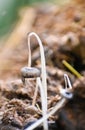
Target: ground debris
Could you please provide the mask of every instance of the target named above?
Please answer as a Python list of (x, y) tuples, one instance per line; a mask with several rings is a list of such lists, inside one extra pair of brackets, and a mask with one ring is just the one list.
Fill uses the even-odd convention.
[[(74, 97), (56, 114), (49, 118), (49, 121), (53, 121), (56, 127), (52, 130), (62, 130), (60, 129), (67, 130), (85, 130), (85, 92), (85, 74), (83, 73), (85, 69), (85, 13), (85, 9), (83, 3), (82, 5), (83, 0), (75, 0), (77, 5), (73, 4), (73, 3), (66, 5), (61, 8), (53, 5), (49, 6), (48, 5), (34, 8), (36, 9), (25, 9), (29, 12), (22, 18), (22, 22), (26, 18), (25, 32), (18, 30), (23, 28), (16, 27), (16, 28), (12, 34), (8, 39), (5, 45), (5, 49), (1, 50), (0, 54), (0, 58), (2, 62), (0, 64), (0, 117), (0, 130), (23, 130), (25, 126), (29, 125), (39, 119), (42, 115), (41, 106), (41, 102), (39, 90), (38, 92), (35, 106), (32, 106), (32, 103), (35, 90), (36, 80), (26, 79), (26, 84), (23, 84), (20, 71), (22, 67), (27, 66), (28, 59), (27, 36), (28, 31), (33, 31), (39, 34), (44, 46), (46, 61), (47, 80), (48, 86), (47, 90), (48, 92), (48, 112), (55, 106), (58, 101), (60, 101), (61, 97), (59, 93), (59, 87), (64, 87), (65, 85), (63, 76), (66, 72), (70, 78), (72, 82)], [(31, 47), (32, 53), (32, 66), (41, 69), (40, 62), (40, 57), (39, 48), (37, 42), (35, 38), (33, 38)], [(62, 60), (66, 60), (77, 70), (82, 74), (82, 78), (78, 79), (68, 70), (65, 67), (62, 63)], [(19, 39), (16, 40), (15, 37), (17, 33), (17, 39), (19, 34)], [(32, 14), (29, 20), (28, 13)], [(47, 6), (49, 10), (44, 10)], [(42, 130), (42, 124), (39, 129)], [(12, 39), (15, 39), (12, 43), (11, 45)]]

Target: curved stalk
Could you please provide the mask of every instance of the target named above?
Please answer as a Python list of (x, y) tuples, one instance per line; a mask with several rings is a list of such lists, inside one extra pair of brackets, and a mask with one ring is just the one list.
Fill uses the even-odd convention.
[(44, 49), (41, 41), (39, 37), (36, 33), (32, 32), (30, 34), (29, 32), (28, 39), (28, 48), (29, 52), (28, 59), (28, 66), (31, 66), (31, 56), (30, 43), (30, 39), (32, 35), (33, 37), (33, 34), (36, 38), (38, 42), (40, 48), (41, 62), (41, 66), (42, 80), (42, 85), (44, 90), (46, 102), (46, 112), (47, 110), (47, 88), (46, 75), (46, 69), (45, 60)]
[[(28, 39), (28, 48), (29, 52), (28, 59), (28, 65), (30, 68), (31, 64), (31, 53), (30, 44), (30, 40), (31, 36), (35, 36), (38, 42), (40, 48), (41, 62), (41, 70), (42, 84), (41, 82), (42, 86), (42, 89), (44, 90), (42, 90), (44, 93), (44, 102), (43, 100), (42, 91), (41, 93), (41, 98), (42, 102), (41, 100), (43, 106), (44, 105), (43, 107), (42, 105), (43, 112), (43, 116), (47, 114), (47, 88), (46, 75), (46, 69), (45, 60), (44, 49), (41, 41), (39, 37), (36, 33), (32, 32), (30, 34), (29, 32)], [(46, 119), (44, 122), (44, 130), (48, 130), (48, 127)], [(36, 96), (37, 91), (36, 89), (34, 96), (35, 94)], [(43, 108), (44, 106), (44, 110)]]
[(67, 74), (64, 74), (65, 86), (66, 89), (68, 89), (67, 85), (68, 87), (69, 85), (69, 89), (72, 89), (72, 86), (69, 78)]

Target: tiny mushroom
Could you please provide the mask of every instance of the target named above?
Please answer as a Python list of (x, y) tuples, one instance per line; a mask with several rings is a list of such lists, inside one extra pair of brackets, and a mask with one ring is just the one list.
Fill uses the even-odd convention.
[[(72, 91), (72, 87), (69, 79), (67, 74), (64, 74), (65, 84), (65, 88), (59, 88), (59, 91), (62, 98), (61, 99), (49, 113), (47, 113), (47, 86), (46, 73), (46, 69), (45, 58), (44, 49), (41, 41), (39, 37), (36, 33), (32, 32), (28, 34), (28, 48), (29, 52), (28, 59), (28, 67), (23, 67), (21, 70), (21, 75), (23, 83), (25, 84), (25, 79), (27, 78), (31, 78), (36, 79), (36, 87), (33, 99), (33, 103), (32, 104), (34, 107), (36, 100), (38, 88), (39, 86), (41, 98), (42, 108), (42, 115), (44, 116), (32, 125), (25, 129), (26, 130), (32, 130), (38, 126), (42, 123), (43, 123), (43, 126), (44, 130), (48, 130), (48, 124), (47, 119), (52, 115), (59, 109), (63, 106), (67, 99), (71, 99), (73, 96)], [(41, 71), (38, 69), (34, 67), (31, 67), (31, 56), (30, 41), (31, 36), (35, 36), (35, 37), (37, 40), (40, 48), (41, 62)]]
[(40, 77), (41, 73), (39, 69), (34, 67), (24, 67), (22, 68), (21, 69), (21, 75), (23, 83), (25, 83), (25, 78), (35, 78)]
[(61, 96), (66, 97), (64, 98), (71, 99), (73, 96), (72, 90), (73, 91), (71, 83), (69, 78), (67, 74), (64, 74), (65, 84), (65, 88), (60, 88), (60, 92)]
[(38, 89), (37, 78), (41, 76), (41, 72), (38, 68), (32, 67), (25, 67), (21, 68), (21, 76), (23, 84), (25, 84), (25, 79), (27, 78), (31, 79), (29, 78), (36, 79), (36, 87), (33, 99), (32, 106), (35, 106), (37, 95)]
[[(33, 32), (32, 32), (28, 34), (28, 67), (23, 67), (21, 70), (21, 75), (23, 83), (25, 84), (25, 79), (28, 78), (35, 78), (36, 80), (36, 86), (34, 95), (33, 99), (32, 106), (35, 106), (36, 100), (38, 89), (39, 86), (41, 98), (42, 109), (42, 113), (43, 117), (47, 114), (47, 88), (46, 73), (46, 69), (45, 58), (44, 49), (42, 43), (42, 42), (37, 34)], [(41, 58), (41, 71), (34, 67), (31, 67), (31, 49), (30, 44), (31, 40), (31, 36), (34, 36), (37, 40), (39, 45)], [(44, 130), (48, 130), (48, 125), (47, 120), (46, 118), (43, 122), (43, 126)]]

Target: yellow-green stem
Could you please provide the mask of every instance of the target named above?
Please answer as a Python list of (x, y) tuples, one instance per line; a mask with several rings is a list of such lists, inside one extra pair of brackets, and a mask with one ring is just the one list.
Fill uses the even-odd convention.
[(79, 72), (72, 67), (67, 61), (63, 60), (62, 62), (71, 72), (79, 78), (83, 77), (82, 76)]

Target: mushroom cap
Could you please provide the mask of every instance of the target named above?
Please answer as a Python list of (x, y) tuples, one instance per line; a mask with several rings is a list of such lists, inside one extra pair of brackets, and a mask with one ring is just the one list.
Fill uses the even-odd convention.
[(21, 76), (24, 78), (35, 78), (40, 77), (41, 72), (40, 71), (40, 70), (34, 67), (23, 67), (21, 70)]
[(62, 88), (60, 91), (60, 94), (64, 97), (68, 99), (71, 99), (73, 97), (73, 93), (70, 91)]

